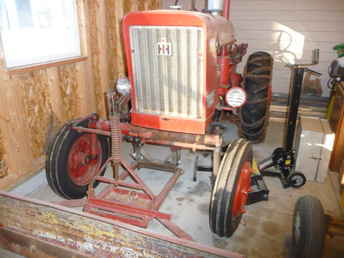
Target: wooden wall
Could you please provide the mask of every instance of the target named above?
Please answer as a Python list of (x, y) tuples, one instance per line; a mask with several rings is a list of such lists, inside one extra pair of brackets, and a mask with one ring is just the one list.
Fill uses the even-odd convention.
[[(334, 58), (336, 58), (336, 53), (332, 50), (333, 46), (339, 43), (344, 43), (344, 0), (297, 0), (231, 0), (231, 19), (234, 25), (238, 42), (245, 42), (249, 44), (248, 54), (261, 50), (270, 52), (274, 56), (275, 62), (275, 66), (273, 80), (273, 91), (276, 92), (288, 93), (289, 85), (290, 70), (284, 66), (287, 62), (294, 61), (298, 63), (311, 61), (311, 51), (315, 48), (320, 48), (320, 64), (312, 69), (323, 73), (321, 80), (323, 95), (327, 96), (329, 91), (326, 85), (329, 77), (327, 71), (329, 65)], [(180, 2), (185, 9), (190, 8), (190, 0), (180, 0)], [(163, 8), (175, 2), (174, 0), (163, 0)], [(200, 9), (204, 6), (204, 0), (195, 0)], [(247, 55), (242, 63), (246, 62)]]
[(125, 74), (125, 65), (122, 48), (120, 29), (122, 17), (127, 13), (134, 10), (155, 9), (159, 7), (159, 0), (78, 0), (78, 6), (83, 53), (88, 58), (82, 62), (67, 64), (18, 73), (9, 73), (4, 66), (3, 52), (0, 48), (0, 85), (1, 89), (0, 100), (0, 189), (8, 189), (34, 173), (44, 165), (44, 155), (49, 142), (57, 131), (66, 121), (95, 112), (105, 116), (104, 94), (109, 88), (113, 87), (118, 77)]

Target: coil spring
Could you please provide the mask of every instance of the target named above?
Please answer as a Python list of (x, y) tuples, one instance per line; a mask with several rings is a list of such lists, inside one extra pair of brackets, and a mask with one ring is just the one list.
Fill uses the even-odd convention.
[(118, 115), (113, 115), (110, 120), (111, 130), (111, 135), (112, 151), (111, 156), (112, 154), (112, 159), (115, 163), (119, 163), (121, 159), (121, 136), (120, 123), (120, 119)]

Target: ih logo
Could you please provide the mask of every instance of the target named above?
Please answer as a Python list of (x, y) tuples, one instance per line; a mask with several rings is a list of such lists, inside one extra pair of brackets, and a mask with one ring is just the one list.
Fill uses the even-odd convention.
[(172, 56), (172, 43), (167, 41), (167, 39), (166, 38), (162, 38), (160, 42), (157, 43), (158, 56)]

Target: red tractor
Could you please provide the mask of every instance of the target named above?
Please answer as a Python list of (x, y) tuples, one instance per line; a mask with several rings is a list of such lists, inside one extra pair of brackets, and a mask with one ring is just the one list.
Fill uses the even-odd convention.
[[(229, 20), (229, 1), (209, 0), (205, 9), (201, 11), (162, 10), (135, 12), (130, 13), (123, 19), (123, 37), (127, 63), (128, 79), (119, 81), (116, 92), (108, 93), (108, 120), (101, 119), (95, 114), (69, 123), (62, 128), (50, 146), (46, 166), (47, 179), (52, 189), (59, 195), (67, 199), (81, 199), (87, 195), (87, 204), (83, 207), (87, 211), (140, 226), (146, 227), (151, 218), (158, 219), (179, 237), (186, 236), (171, 225), (169, 215), (159, 212), (159, 207), (181, 174), (180, 163), (180, 149), (186, 149), (211, 153), (212, 190), (209, 212), (210, 229), (219, 236), (231, 236), (239, 224), (251, 189), (253, 175), (251, 166), (253, 157), (252, 148), (249, 142), (261, 140), (264, 136), (268, 117), (271, 95), (272, 57), (266, 52), (256, 52), (249, 56), (243, 76), (236, 72), (236, 67), (246, 53), (247, 44), (237, 45), (232, 24)], [(159, 195), (154, 195), (136, 171), (141, 168), (147, 168), (170, 172), (174, 174)], [(242, 138), (226, 145), (215, 125), (219, 125), (222, 113), (237, 117), (240, 134), (249, 141)], [(148, 160), (141, 151), (143, 144), (163, 145), (171, 148), (174, 159), (161, 163), (156, 163)], [(121, 158), (120, 148), (122, 139), (132, 144), (134, 163), (129, 164)], [(98, 183), (105, 183), (111, 186), (99, 196), (95, 193), (94, 188)], [(113, 178), (103, 177), (106, 167), (111, 162), (114, 173)], [(114, 199), (106, 198), (111, 193)]]

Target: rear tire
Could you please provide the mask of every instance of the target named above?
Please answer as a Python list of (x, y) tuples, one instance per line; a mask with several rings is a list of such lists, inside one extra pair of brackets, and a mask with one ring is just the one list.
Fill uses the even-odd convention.
[(323, 256), (323, 252), (326, 230), (326, 219), (324, 213), (323, 207), (320, 201), (316, 198), (312, 196), (304, 196), (299, 199), (295, 205), (293, 221), (292, 249), (293, 258), (320, 258)]
[[(87, 143), (87, 139), (92, 135), (85, 133), (80, 133), (72, 129), (72, 125), (76, 122), (72, 121), (68, 123), (59, 131), (54, 140), (50, 145), (48, 150), (46, 164), (46, 177), (49, 185), (54, 192), (61, 197), (67, 199), (82, 199), (87, 193), (88, 185), (92, 178), (89, 181), (89, 177), (92, 177), (94, 172), (102, 166), (109, 156), (109, 140), (104, 136), (97, 135), (96, 142), (99, 152), (96, 157), (86, 157), (87, 161), (86, 164), (78, 164), (76, 160), (76, 167), (88, 166), (84, 171), (86, 175), (76, 175), (70, 170), (75, 168), (70, 167), (71, 159), (70, 155), (74, 145), (78, 143), (86, 145), (86, 149), (90, 147), (90, 143)], [(84, 121), (76, 125), (85, 127), (88, 125), (88, 121)], [(78, 153), (75, 151), (75, 157), (78, 158)], [(87, 149), (82, 155), (86, 156)]]
[(244, 86), (247, 96), (247, 103), (239, 110), (240, 124), (240, 134), (249, 141), (258, 142), (262, 141), (264, 139), (269, 118), (269, 112), (271, 100), (271, 83), (273, 64), (273, 59), (270, 54), (263, 52), (255, 52), (249, 56), (245, 69), (244, 76)]

